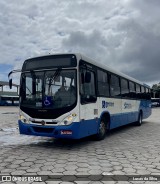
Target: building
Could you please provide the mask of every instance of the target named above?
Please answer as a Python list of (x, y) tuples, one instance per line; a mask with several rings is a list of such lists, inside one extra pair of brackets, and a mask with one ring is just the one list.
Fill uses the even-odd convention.
[(16, 91), (5, 91), (5, 86), (9, 86), (9, 83), (4, 81), (0, 81), (0, 105), (14, 105), (18, 104), (19, 98), (19, 93), (18, 95), (19, 91), (19, 85), (15, 84), (12, 85), (16, 88), (17, 88)]

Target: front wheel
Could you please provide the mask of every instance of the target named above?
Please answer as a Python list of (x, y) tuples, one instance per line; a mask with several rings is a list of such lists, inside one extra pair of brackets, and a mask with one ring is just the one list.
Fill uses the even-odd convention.
[(103, 140), (105, 138), (106, 132), (106, 125), (105, 120), (106, 119), (102, 118), (100, 123), (98, 133), (96, 135), (96, 140)]

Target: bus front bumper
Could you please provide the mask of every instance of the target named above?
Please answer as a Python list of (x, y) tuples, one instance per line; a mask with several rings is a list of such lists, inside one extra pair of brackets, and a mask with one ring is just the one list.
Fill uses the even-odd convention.
[(18, 122), (19, 126), (19, 130), (20, 134), (30, 135), (37, 136), (43, 136), (48, 137), (61, 138), (74, 139), (78, 139), (82, 137), (80, 135), (79, 137), (79, 132), (78, 132), (80, 124), (79, 122), (75, 122), (70, 125), (67, 126), (63, 125), (57, 126), (47, 126), (30, 124), (24, 123), (20, 120)]

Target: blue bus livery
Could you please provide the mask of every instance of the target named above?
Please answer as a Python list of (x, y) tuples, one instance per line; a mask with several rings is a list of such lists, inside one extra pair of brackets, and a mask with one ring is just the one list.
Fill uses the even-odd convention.
[(138, 125), (141, 125), (143, 119), (148, 118), (151, 114), (151, 103), (150, 96), (151, 90), (149, 86), (135, 79), (114, 70), (81, 54), (76, 53), (74, 54), (58, 54), (38, 57), (26, 60), (23, 65), (21, 72), (20, 87), (20, 114), (18, 122), (19, 126), (19, 130), (21, 134), (52, 137), (58, 138), (77, 139), (92, 135), (95, 135), (98, 140), (104, 139), (107, 131), (114, 128), (134, 122)]

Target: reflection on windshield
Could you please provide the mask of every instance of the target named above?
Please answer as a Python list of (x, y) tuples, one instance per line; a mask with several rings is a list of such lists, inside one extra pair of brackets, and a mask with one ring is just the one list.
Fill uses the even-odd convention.
[(54, 109), (61, 108), (73, 105), (76, 101), (76, 74), (75, 70), (55, 70), (53, 71), (38, 72), (30, 73), (26, 73), (22, 75), (22, 105), (30, 107), (43, 108), (49, 108)]

